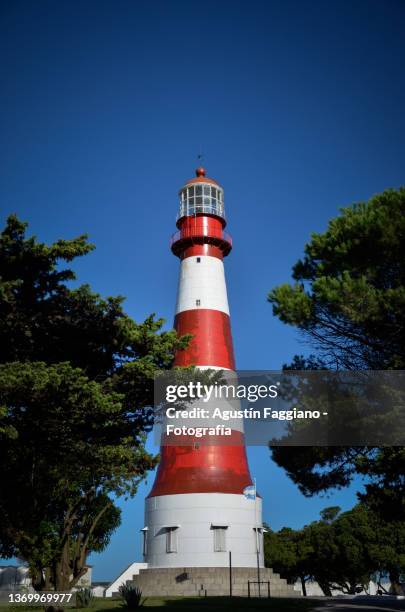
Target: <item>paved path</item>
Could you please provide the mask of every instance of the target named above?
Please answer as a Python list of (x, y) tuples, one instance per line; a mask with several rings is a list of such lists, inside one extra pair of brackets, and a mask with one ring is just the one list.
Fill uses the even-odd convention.
[(398, 610), (405, 610), (405, 600), (386, 599), (382, 596), (378, 597), (358, 597), (354, 599), (348, 599), (344, 598), (340, 599), (336, 598), (326, 600), (322, 605), (316, 608), (316, 612), (359, 612), (363, 611), (378, 612), (398, 612)]

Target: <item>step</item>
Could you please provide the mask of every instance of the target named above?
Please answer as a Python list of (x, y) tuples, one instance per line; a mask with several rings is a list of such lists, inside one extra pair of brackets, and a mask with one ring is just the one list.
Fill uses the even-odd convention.
[[(222, 595), (229, 595), (229, 568), (223, 567), (221, 568), (158, 568), (142, 569), (139, 574), (133, 576), (133, 580), (127, 583), (139, 587), (145, 596), (157, 595), (168, 596), (203, 596), (207, 591), (207, 596)], [(267, 581), (270, 581), (270, 592), (273, 597), (298, 597), (302, 595), (270, 568), (260, 568), (260, 579), (265, 583), (261, 585), (261, 595), (267, 594)], [(257, 578), (257, 568), (232, 568), (232, 590), (234, 595), (248, 596), (248, 581), (254, 582)], [(257, 584), (251, 584), (251, 591), (252, 595), (257, 595)], [(184, 575), (185, 580), (178, 580)]]

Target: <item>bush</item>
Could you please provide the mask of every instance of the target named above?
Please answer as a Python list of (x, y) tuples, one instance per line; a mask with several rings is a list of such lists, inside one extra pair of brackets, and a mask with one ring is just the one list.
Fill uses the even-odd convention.
[(120, 595), (124, 600), (126, 604), (127, 608), (131, 610), (136, 609), (142, 606), (141, 599), (142, 595), (142, 591), (138, 587), (125, 584), (119, 587), (119, 591)]
[(76, 591), (76, 608), (89, 608), (92, 603), (93, 598), (93, 594), (90, 588), (86, 587), (85, 587)]

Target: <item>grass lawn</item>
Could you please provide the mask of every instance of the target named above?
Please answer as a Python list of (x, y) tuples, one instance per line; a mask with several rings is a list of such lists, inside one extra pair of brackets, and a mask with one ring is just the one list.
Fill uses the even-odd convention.
[[(276, 612), (309, 612), (315, 609), (316, 602), (300, 599), (271, 598), (253, 599), (237, 597), (232, 598), (226, 597), (191, 598), (149, 597), (144, 600), (143, 609), (163, 608), (161, 612), (213, 612), (220, 612), (225, 609), (233, 610), (233, 612), (254, 612), (267, 610)], [(95, 598), (90, 608), (83, 609), (65, 608), (66, 612), (102, 612), (127, 612), (121, 600), (109, 598)], [(33, 607), (0, 605), (1, 612), (8, 610), (23, 612), (27, 610), (42, 612), (44, 608), (38, 607)]]
[[(233, 610), (235, 612), (254, 612), (257, 610), (268, 610), (286, 612), (300, 611), (305, 612), (314, 609), (313, 602), (306, 601), (301, 599), (265, 598), (259, 599), (236, 597), (231, 598), (227, 597), (209, 597), (205, 598), (183, 597), (169, 598), (147, 597), (144, 602), (144, 608), (164, 608), (164, 612), (202, 612), (206, 611), (219, 612), (225, 609)], [(101, 601), (101, 607), (96, 609), (105, 612), (116, 609), (116, 605), (121, 606), (120, 600), (112, 600), (109, 607), (103, 600), (98, 600), (95, 606)]]

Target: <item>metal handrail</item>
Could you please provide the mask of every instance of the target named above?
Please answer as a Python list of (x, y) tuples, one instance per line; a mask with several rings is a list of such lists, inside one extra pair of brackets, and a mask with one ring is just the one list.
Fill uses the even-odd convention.
[(172, 235), (170, 244), (173, 245), (174, 243), (184, 239), (204, 237), (211, 238), (216, 238), (228, 243), (232, 246), (232, 239), (230, 235), (226, 232), (221, 229), (212, 228), (208, 228), (201, 224), (197, 224), (193, 227), (183, 228)]

